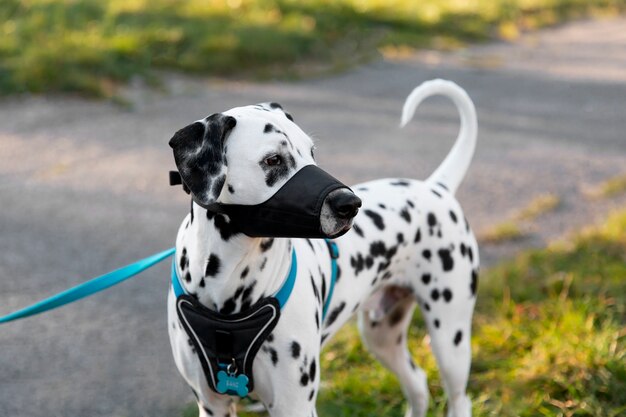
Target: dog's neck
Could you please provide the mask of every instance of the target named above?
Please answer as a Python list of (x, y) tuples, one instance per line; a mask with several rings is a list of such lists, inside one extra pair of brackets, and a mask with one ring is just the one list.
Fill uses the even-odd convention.
[[(199, 301), (209, 308), (227, 314), (236, 313), (249, 307), (263, 297), (273, 295), (281, 286), (290, 269), (291, 251), (292, 245), (289, 239), (251, 238), (237, 231), (230, 223), (227, 216), (210, 212), (193, 203), (184, 234), (182, 247), (186, 249), (189, 265), (181, 270), (181, 280), (189, 293), (197, 295)], [(182, 253), (178, 255), (179, 266)]]

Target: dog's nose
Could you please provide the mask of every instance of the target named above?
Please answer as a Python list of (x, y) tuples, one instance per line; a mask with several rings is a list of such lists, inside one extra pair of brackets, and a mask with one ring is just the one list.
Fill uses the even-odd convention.
[(346, 219), (353, 218), (357, 213), (362, 204), (361, 199), (351, 192), (342, 192), (332, 198), (329, 202), (331, 207), (336, 214), (340, 217)]

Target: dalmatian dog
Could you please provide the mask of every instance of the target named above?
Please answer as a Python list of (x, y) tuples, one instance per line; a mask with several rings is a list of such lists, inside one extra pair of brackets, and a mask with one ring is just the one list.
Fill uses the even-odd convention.
[[(332, 266), (329, 251), (324, 239), (284, 238), (253, 238), (238, 232), (226, 215), (206, 210), (192, 200), (190, 212), (183, 221), (177, 235), (175, 266), (185, 291), (211, 310), (227, 315), (244, 311), (279, 288), (290, 268), (292, 247), (298, 255), (297, 278), (290, 298), (282, 311), (279, 322), (259, 350), (252, 367), (256, 383), (250, 396), (263, 404), (272, 417), (317, 417), (315, 404), (320, 384), (320, 353), (324, 345), (355, 313), (364, 345), (386, 367), (397, 376), (408, 404), (407, 417), (423, 417), (428, 409), (429, 394), (425, 372), (412, 361), (407, 345), (407, 333), (415, 306), (420, 306), (448, 400), (448, 417), (471, 416), (471, 403), (466, 393), (471, 357), (470, 346), (471, 322), (476, 296), (479, 260), (477, 242), (454, 195), (467, 170), (475, 148), (477, 125), (474, 105), (463, 89), (449, 81), (433, 80), (416, 87), (404, 104), (401, 126), (407, 125), (419, 103), (429, 96), (442, 95), (452, 100), (460, 113), (461, 125), (454, 147), (434, 173), (424, 181), (401, 178), (380, 179), (331, 192), (323, 203), (321, 227), (329, 237), (351, 228), (346, 234), (334, 240), (339, 250), (337, 279), (326, 317), (322, 321), (322, 310), (329, 293)], [(260, 204), (269, 198), (302, 167), (315, 164), (313, 141), (276, 102), (235, 108), (203, 119), (170, 140), (179, 169), (192, 164), (208, 199), (227, 204)], [(200, 416), (236, 416), (236, 397), (219, 394), (209, 388), (195, 349), (176, 315), (176, 297), (171, 290), (168, 297), (168, 330), (176, 366), (196, 396)], [(206, 143), (208, 130), (218, 135), (220, 143)]]

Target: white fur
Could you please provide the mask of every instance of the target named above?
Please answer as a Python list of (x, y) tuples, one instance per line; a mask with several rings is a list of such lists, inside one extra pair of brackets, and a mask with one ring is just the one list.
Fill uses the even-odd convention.
[[(289, 269), (291, 247), (298, 255), (298, 278), (270, 341), (265, 342), (254, 363), (255, 389), (252, 396), (262, 402), (272, 417), (316, 417), (315, 400), (319, 389), (321, 348), (356, 311), (363, 341), (376, 358), (397, 375), (409, 404), (407, 417), (424, 417), (429, 397), (425, 373), (411, 362), (407, 346), (407, 330), (416, 304), (422, 309), (449, 402), (449, 417), (467, 417), (471, 415), (471, 404), (465, 393), (471, 360), (470, 343), (472, 313), (475, 301), (475, 273), (478, 267), (478, 251), (475, 239), (453, 194), (465, 173), (474, 148), (476, 125), (473, 106), (461, 88), (438, 80), (420, 87), (407, 100), (403, 117), (403, 126), (422, 99), (436, 93), (451, 97), (461, 112), (462, 127), (454, 149), (428, 181), (384, 179), (357, 185), (352, 188), (364, 202), (350, 232), (335, 240), (341, 253), (337, 262), (341, 271), (325, 322), (318, 327), (324, 300), (320, 293), (329, 289), (331, 262), (324, 240), (288, 239), (255, 239), (237, 234), (223, 238), (225, 218), (219, 227), (216, 219), (199, 206), (192, 204), (192, 213), (182, 222), (177, 238), (177, 262), (180, 276), (190, 273), (191, 281), (182, 283), (187, 292), (196, 294), (201, 303), (212, 309), (223, 310), (233, 298), (236, 312), (245, 304), (242, 294), (247, 292), (252, 301), (273, 294), (280, 286)], [(237, 119), (237, 125), (226, 141), (228, 165), (226, 183), (234, 186), (235, 194), (223, 190), (219, 200), (226, 203), (257, 204), (269, 198), (287, 179), (268, 188), (258, 162), (269, 152), (280, 151), (284, 134), (261, 134), (266, 123), (275, 124), (292, 142), (296, 167), (314, 163), (310, 154), (311, 140), (278, 109), (263, 111), (256, 107), (243, 107), (225, 112)], [(197, 394), (200, 416), (235, 416), (234, 398), (214, 393), (208, 387), (199, 362), (176, 315), (174, 294), (170, 291), (168, 299), (168, 326), (174, 359), (182, 376)], [(322, 213), (325, 229), (337, 231), (347, 225), (333, 216), (327, 204)], [(220, 259), (217, 274), (205, 278), (205, 271), (212, 255)], [(454, 267), (446, 269), (446, 250), (452, 258)]]

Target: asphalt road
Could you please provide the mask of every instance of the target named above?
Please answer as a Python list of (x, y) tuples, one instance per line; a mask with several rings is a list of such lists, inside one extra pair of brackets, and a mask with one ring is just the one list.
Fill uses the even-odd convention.
[[(427, 100), (407, 129), (397, 130), (404, 97), (420, 82), (437, 77), (452, 79), (465, 88), (476, 103), (479, 119), (479, 145), (470, 171), (458, 194), (470, 222), (477, 231), (502, 220), (538, 195), (549, 191), (561, 197), (562, 207), (529, 225), (530, 237), (514, 244), (483, 246), (481, 256), (488, 265), (526, 246), (536, 246), (602, 217), (610, 208), (624, 205), (624, 198), (595, 201), (584, 197), (583, 189), (626, 171), (626, 18), (601, 22), (581, 22), (527, 36), (515, 44), (488, 44), (448, 54), (426, 51), (402, 60), (382, 60), (341, 75), (295, 83), (256, 83), (167, 77), (166, 92), (152, 91), (136, 84), (125, 94), (134, 105), (130, 111), (111, 104), (68, 98), (27, 97), (0, 101), (0, 314), (7, 313), (82, 281), (173, 245), (178, 224), (188, 209), (188, 198), (181, 190), (167, 185), (167, 172), (174, 167), (167, 141), (175, 130), (200, 117), (235, 106), (269, 100), (282, 103), (300, 125), (317, 139), (319, 164), (349, 184), (384, 176), (424, 178), (438, 165), (450, 148), (459, 124), (454, 106), (442, 99)], [(165, 304), (169, 264), (162, 264), (129, 282), (94, 297), (38, 317), (0, 326), (0, 417), (174, 416), (193, 398), (176, 371), (168, 347)]]

